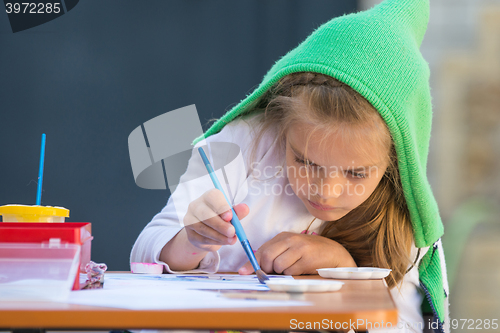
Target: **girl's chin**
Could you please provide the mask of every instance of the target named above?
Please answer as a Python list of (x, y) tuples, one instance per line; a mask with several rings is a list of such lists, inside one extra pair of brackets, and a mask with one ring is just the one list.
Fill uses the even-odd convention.
[(334, 221), (338, 220), (347, 214), (334, 213), (326, 214), (314, 214), (311, 212), (312, 215), (317, 218), (323, 221)]
[(334, 221), (339, 219), (346, 215), (349, 212), (343, 209), (337, 209), (325, 211), (316, 209), (308, 205), (306, 205), (308, 210), (311, 214), (312, 215), (317, 218), (324, 221)]

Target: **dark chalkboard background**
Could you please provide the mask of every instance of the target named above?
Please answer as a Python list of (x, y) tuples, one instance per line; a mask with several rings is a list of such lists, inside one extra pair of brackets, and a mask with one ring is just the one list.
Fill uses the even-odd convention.
[(7, 15), (0, 12), (0, 205), (12, 203), (35, 204), (39, 154), (41, 134), (46, 132), (47, 140), (42, 205), (58, 205), (70, 209), (70, 222), (92, 222), (94, 239), (92, 243), (92, 260), (107, 263), (110, 270), (128, 270), (129, 253), (136, 238), (142, 229), (165, 204), (170, 194), (166, 191), (141, 189), (135, 185), (128, 153), (128, 136), (132, 130), (154, 116), (195, 103), (205, 130), (209, 119), (220, 116), (243, 98), (255, 87), (274, 62), (304, 39), (317, 27), (331, 18), (356, 10), (356, 0), (195, 1), (178, 1), (84, 0), (66, 14), (45, 24), (13, 34)]

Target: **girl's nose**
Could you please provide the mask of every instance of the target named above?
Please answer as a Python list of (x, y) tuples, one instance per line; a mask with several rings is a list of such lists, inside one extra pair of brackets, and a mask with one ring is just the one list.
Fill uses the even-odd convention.
[(337, 198), (344, 193), (344, 189), (346, 185), (346, 180), (342, 177), (325, 177), (321, 178), (318, 182), (311, 184), (311, 190), (314, 194), (319, 196), (324, 199)]

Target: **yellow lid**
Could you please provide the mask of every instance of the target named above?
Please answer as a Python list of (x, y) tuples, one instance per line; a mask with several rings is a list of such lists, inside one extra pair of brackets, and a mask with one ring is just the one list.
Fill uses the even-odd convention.
[(26, 205), (9, 204), (9, 205), (0, 206), (0, 215), (25, 215), (46, 216), (50, 216), (69, 217), (69, 210), (65, 208), (61, 207), (54, 206), (42, 206), (32, 205), (34, 206)]

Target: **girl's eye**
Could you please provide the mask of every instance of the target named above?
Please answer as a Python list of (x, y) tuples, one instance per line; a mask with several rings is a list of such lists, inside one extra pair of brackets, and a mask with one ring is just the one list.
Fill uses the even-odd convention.
[[(352, 177), (358, 179), (362, 179), (366, 178), (366, 175), (363, 173), (355, 172), (351, 170), (348, 170), (347, 173), (348, 174)], [(295, 162), (299, 163), (300, 164), (306, 165), (306, 161), (297, 157), (295, 157)], [(308, 165), (312, 167), (316, 167), (318, 166), (314, 163), (309, 162)]]
[(305, 164), (305, 161), (301, 159), (300, 159), (297, 157), (295, 157), (295, 161), (300, 164)]
[(366, 175), (365, 174), (352, 171), (348, 171), (347, 173), (351, 175), (354, 178), (362, 179), (366, 178)]
[[(295, 157), (295, 161), (298, 163), (306, 165), (306, 161), (303, 160), (297, 157)], [(308, 162), (308, 165), (312, 167), (318, 166), (314, 163)]]

